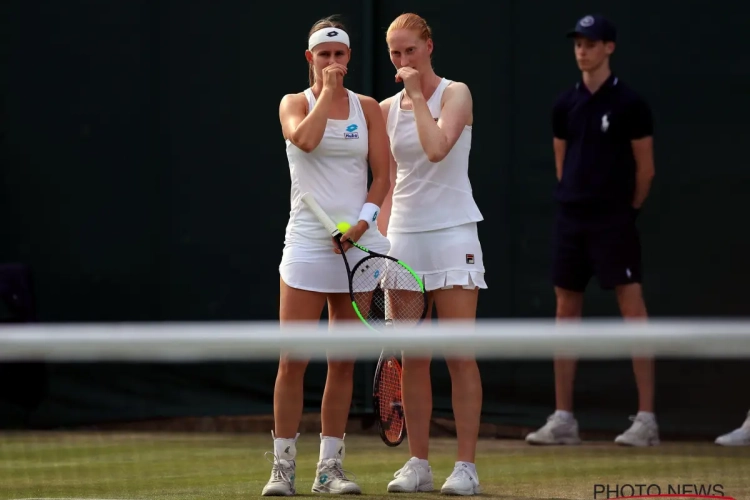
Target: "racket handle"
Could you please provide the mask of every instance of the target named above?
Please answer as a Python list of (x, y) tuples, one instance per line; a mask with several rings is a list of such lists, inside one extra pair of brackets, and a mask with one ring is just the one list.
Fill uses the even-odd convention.
[(302, 200), (316, 216), (333, 238), (334, 237), (341, 234), (334, 222), (322, 208), (310, 193), (304, 193), (301, 197)]

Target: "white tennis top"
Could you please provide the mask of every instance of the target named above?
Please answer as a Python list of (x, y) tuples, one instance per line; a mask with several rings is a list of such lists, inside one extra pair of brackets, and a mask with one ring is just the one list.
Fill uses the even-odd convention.
[[(472, 127), (467, 124), (452, 149), (444, 159), (437, 163), (430, 162), (420, 143), (413, 111), (401, 109), (402, 90), (392, 100), (386, 124), (392, 153), (397, 164), (397, 173), (388, 232), (420, 232), (447, 228), (484, 220), (474, 200), (468, 173), (472, 133)], [(426, 103), (436, 121), (440, 117), (443, 92), (451, 82), (444, 78)]]
[[(345, 120), (328, 119), (322, 140), (312, 152), (306, 153), (286, 139), (286, 149), (291, 179), (291, 206), (290, 217), (286, 228), (285, 243), (291, 244), (310, 239), (326, 240), (330, 244), (330, 235), (316, 217), (301, 200), (301, 195), (307, 192), (312, 194), (326, 213), (337, 223), (343, 221), (355, 224), (367, 196), (368, 168), (368, 131), (366, 118), (359, 99), (354, 92), (347, 90), (349, 97), (349, 117)], [(316, 100), (310, 88), (304, 92), (308, 100), (309, 111), (313, 109)]]

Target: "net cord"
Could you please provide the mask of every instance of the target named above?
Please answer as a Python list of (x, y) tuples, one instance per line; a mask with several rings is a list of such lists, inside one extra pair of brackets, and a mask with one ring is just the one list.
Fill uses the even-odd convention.
[(287, 351), (296, 356), (319, 360), (334, 357), (377, 360), (383, 348), (397, 350), (430, 351), (437, 355), (448, 353), (452, 355), (472, 354), (479, 358), (548, 359), (552, 354), (601, 359), (628, 358), (634, 355), (650, 355), (663, 357), (750, 358), (750, 321), (653, 320), (641, 323), (595, 320), (571, 323), (537, 320), (479, 320), (475, 324), (457, 321), (424, 324), (417, 328), (379, 332), (370, 331), (360, 321), (341, 323), (332, 327), (322, 322), (303, 322), (282, 326), (277, 322), (224, 322), (81, 324), (24, 324), (4, 325), (0, 330), (0, 361), (197, 361), (224, 360), (253, 361), (278, 359), (280, 350)]

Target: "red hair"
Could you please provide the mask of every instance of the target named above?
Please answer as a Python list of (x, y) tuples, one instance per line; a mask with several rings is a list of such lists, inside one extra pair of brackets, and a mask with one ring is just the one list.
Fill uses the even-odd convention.
[(412, 13), (406, 13), (397, 17), (390, 25), (386, 33), (386, 37), (392, 31), (400, 29), (408, 29), (417, 33), (420, 39), (426, 41), (432, 38), (432, 33), (431, 29), (425, 20), (419, 15)]

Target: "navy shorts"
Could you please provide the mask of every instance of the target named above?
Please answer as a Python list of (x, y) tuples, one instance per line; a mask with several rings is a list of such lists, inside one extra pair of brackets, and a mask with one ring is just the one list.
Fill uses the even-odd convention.
[(583, 292), (592, 276), (596, 276), (601, 289), (612, 289), (617, 286), (633, 283), (641, 283), (642, 277), (641, 247), (639, 234), (635, 222), (635, 217), (633, 213), (585, 216), (558, 211), (555, 222), (554, 234), (553, 279), (554, 286), (573, 291)]

